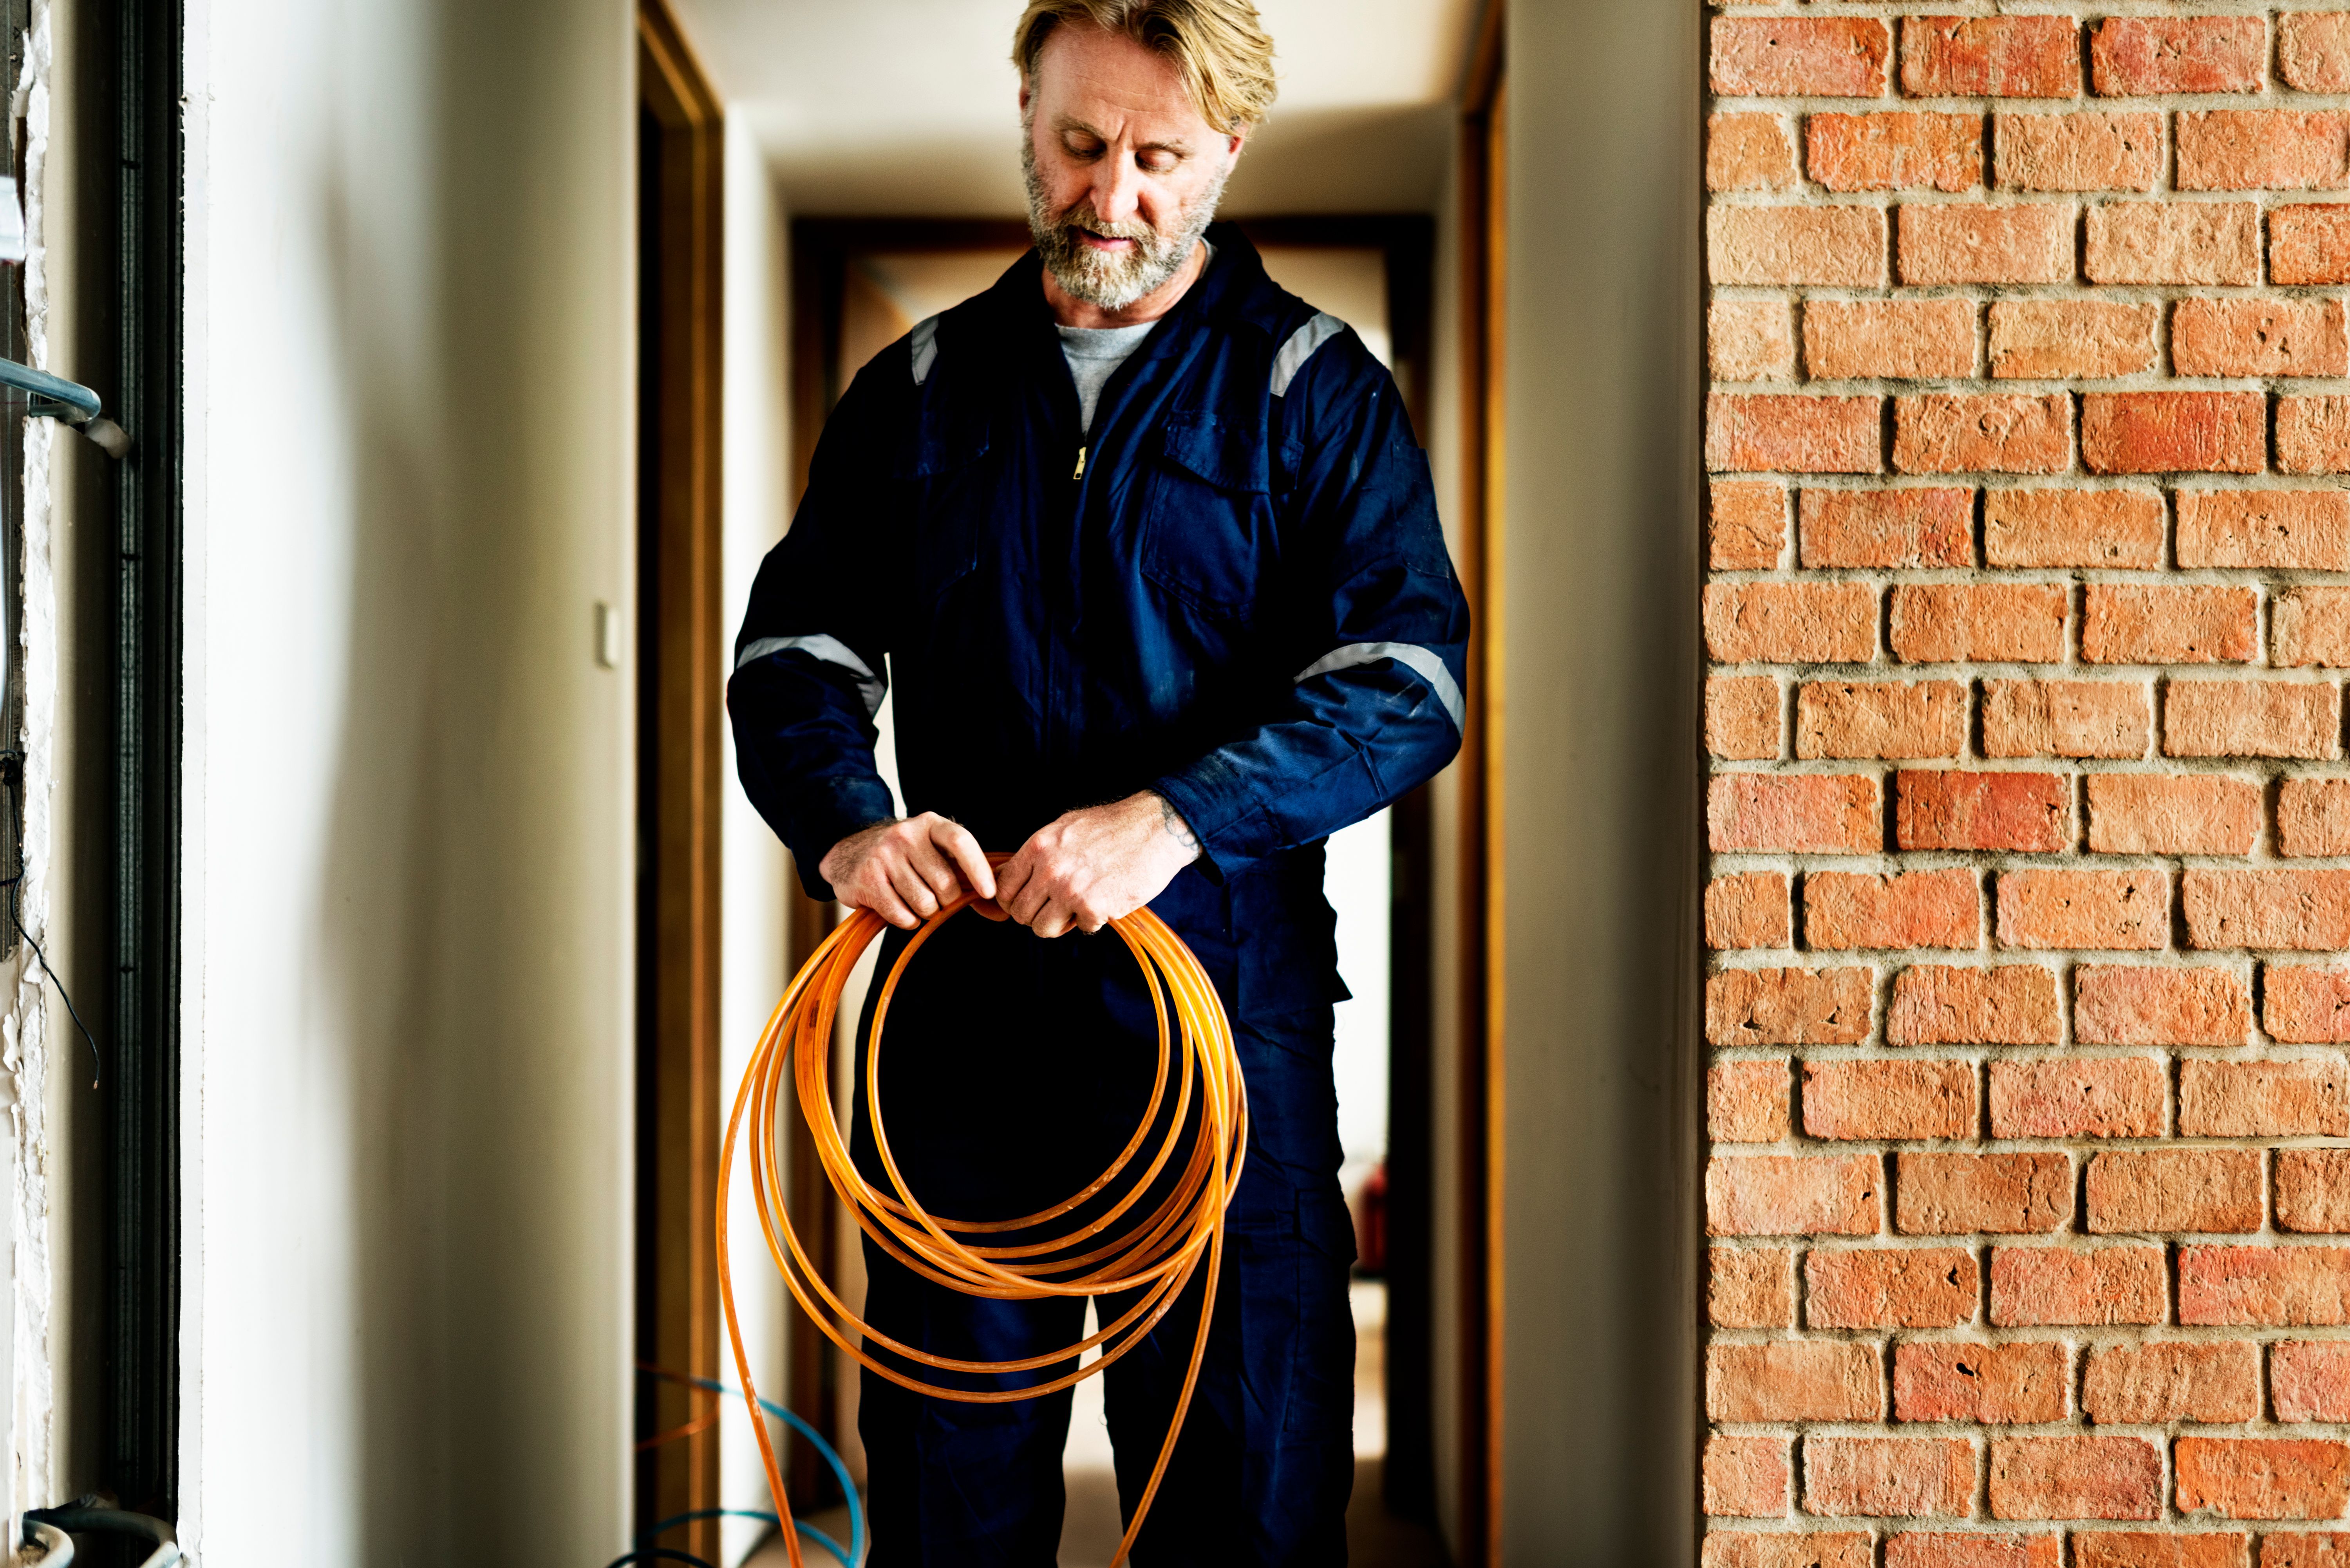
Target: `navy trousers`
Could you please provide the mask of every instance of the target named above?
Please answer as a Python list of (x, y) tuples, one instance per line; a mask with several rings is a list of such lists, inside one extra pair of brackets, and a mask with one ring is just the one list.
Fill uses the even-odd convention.
[[(1275, 1018), (1233, 1020), (1253, 1125), (1240, 1189), (1227, 1214), (1225, 1255), (1205, 1360), (1179, 1445), (1132, 1556), (1139, 1568), (1319, 1568), (1346, 1563), (1344, 1516), (1352, 1480), (1353, 1330), (1347, 1292), (1354, 1234), (1339, 1188), (1330, 1008)], [(1155, 1069), (1155, 1028), (1133, 959), (1113, 934), (1041, 940), (1021, 928), (957, 919), (910, 963), (884, 1027), (881, 1085), (892, 1153), (916, 1198), (942, 1217), (1011, 1219), (1063, 1200), (1107, 1166), (1141, 1117)], [(1065, 1499), (1061, 1465), (1073, 1397), (1069, 1392), (991, 1406), (920, 1396), (868, 1370), (862, 1375), (859, 1427), (868, 1459), (871, 1568), (1038, 1568), (1056, 1563)], [(989, 1302), (926, 1282), (867, 1239), (867, 1318), (878, 1331), (931, 1354), (977, 1360), (1015, 1360), (1074, 1343), (1083, 1335), (1084, 1301)], [(1164, 1440), (1194, 1345), (1204, 1278), (1198, 1275), (1153, 1334), (1102, 1375), (1123, 1514), (1130, 1519)], [(860, 1048), (852, 1149), (862, 1170), (887, 1191), (872, 1140)], [(983, 1385), (908, 1362), (905, 1368), (940, 1385)], [(1112, 1294), (1096, 1303), (1101, 1322), (1113, 1321), (1134, 1299)], [(1022, 1387), (1066, 1373), (1066, 1365), (992, 1385)], [(906, 940), (893, 933), (880, 954), (885, 973)], [(858, 1039), (870, 1043), (870, 1005)]]

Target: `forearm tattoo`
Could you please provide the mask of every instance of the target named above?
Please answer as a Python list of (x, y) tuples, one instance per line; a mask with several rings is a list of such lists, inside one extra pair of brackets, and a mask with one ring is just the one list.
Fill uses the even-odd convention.
[(1161, 812), (1163, 827), (1185, 848), (1196, 851), (1199, 846), (1197, 838), (1180, 814), (1162, 794), (1159, 798)]

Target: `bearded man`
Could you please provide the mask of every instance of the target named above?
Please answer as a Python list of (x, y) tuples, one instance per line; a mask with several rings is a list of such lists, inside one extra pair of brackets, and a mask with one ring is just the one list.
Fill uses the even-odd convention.
[[(806, 888), (891, 922), (879, 962), (894, 965), (910, 931), (968, 888), (999, 922), (949, 921), (909, 966), (889, 1012), (881, 1081), (897, 1161), (926, 1209), (972, 1221), (1026, 1216), (1083, 1189), (1130, 1137), (1154, 1080), (1156, 1026), (1131, 954), (1101, 928), (1148, 903), (1197, 954), (1233, 1024), (1252, 1125), (1199, 1391), (1133, 1558), (1139, 1564), (1339, 1564), (1352, 1467), (1351, 1228), (1338, 1186), (1332, 1007), (1341, 998), (1321, 844), (1431, 776), (1459, 748), (1468, 617), (1440, 531), (1426, 464), (1388, 374), (1346, 327), (1275, 286), (1243, 235), (1211, 220), (1235, 159), (1274, 97), (1271, 44), (1248, 0), (1035, 0), (1015, 28), (1033, 250), (985, 293), (918, 326), (859, 372), (825, 427), (803, 504), (754, 583), (729, 692), (744, 788), (795, 856)], [(868, 1370), (860, 1388), (875, 1564), (1051, 1564), (1056, 1561), (1070, 1395), (979, 1405), (918, 1396)], [(1037, 1357), (1081, 1338), (1084, 1300), (983, 1301), (925, 1280), (866, 1240), (868, 1323), (924, 1354), (972, 1362)], [(1203, 1294), (1197, 1277), (1171, 1313), (1105, 1376), (1122, 1504), (1131, 1517), (1176, 1409)], [(876, 772), (874, 720), (891, 678), (905, 816)], [(861, 1092), (851, 1141), (860, 1169), (886, 1191)], [(1068, 1364), (1014, 1379), (960, 1378), (971, 1388), (1030, 1386)], [(1134, 1299), (1115, 1294), (1095, 1303), (1107, 1324)]]

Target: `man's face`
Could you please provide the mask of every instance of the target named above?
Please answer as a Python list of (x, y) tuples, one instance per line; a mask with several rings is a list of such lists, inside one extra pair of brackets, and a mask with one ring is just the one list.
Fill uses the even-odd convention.
[(1045, 262), (1067, 294), (1104, 310), (1121, 310), (1168, 282), (1182, 266), (1210, 221), (1243, 137), (1214, 130), (1201, 115), (1172, 63), (1128, 37), (1084, 25), (1063, 25), (1050, 36), (1021, 95), (1031, 227)]

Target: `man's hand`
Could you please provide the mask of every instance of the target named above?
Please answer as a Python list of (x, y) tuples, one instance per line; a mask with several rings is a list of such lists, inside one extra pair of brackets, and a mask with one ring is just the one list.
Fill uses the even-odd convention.
[(913, 929), (968, 888), (988, 899), (996, 896), (996, 879), (976, 838), (958, 823), (934, 813), (924, 813), (915, 817), (877, 824), (837, 842), (824, 857), (817, 868), (842, 904), (869, 910), (899, 928)]
[(1036, 832), (997, 874), (995, 900), (1011, 918), (1044, 937), (1057, 937), (1074, 927), (1091, 934), (1149, 902), (1201, 854), (1198, 842), (1180, 815), (1160, 795), (1145, 791), (1114, 804), (1068, 813)]

